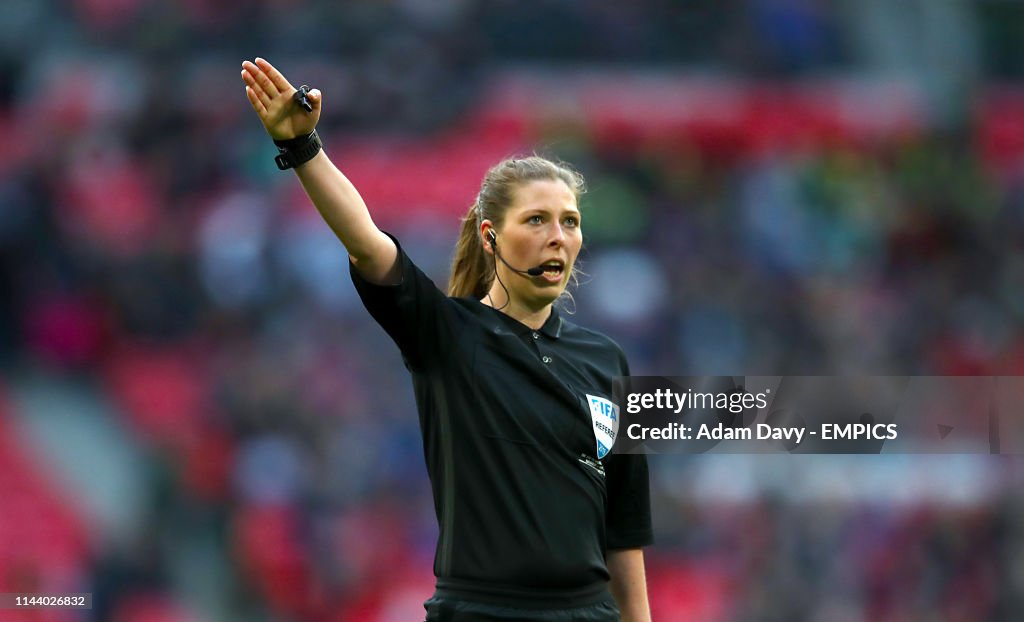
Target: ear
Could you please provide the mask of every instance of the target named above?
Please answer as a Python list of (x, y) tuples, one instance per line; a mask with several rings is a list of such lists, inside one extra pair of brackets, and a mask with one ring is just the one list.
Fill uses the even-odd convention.
[(493, 252), (496, 239), (496, 235), (493, 224), (490, 220), (484, 220), (480, 226), (480, 233), (482, 240), (483, 246), (486, 252)]

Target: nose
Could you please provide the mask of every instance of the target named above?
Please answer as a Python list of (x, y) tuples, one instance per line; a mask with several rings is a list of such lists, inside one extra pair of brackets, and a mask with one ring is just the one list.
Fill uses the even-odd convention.
[(560, 223), (554, 222), (552, 225), (551, 233), (549, 235), (549, 240), (548, 245), (556, 248), (564, 244), (566, 238), (564, 229)]

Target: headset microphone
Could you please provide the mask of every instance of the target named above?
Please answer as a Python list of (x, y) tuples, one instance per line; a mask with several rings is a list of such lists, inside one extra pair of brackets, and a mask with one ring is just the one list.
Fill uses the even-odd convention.
[(544, 268), (542, 264), (525, 270), (520, 270), (513, 267), (501, 256), (497, 246), (496, 235), (493, 230), (489, 230), (488, 232), (492, 247), (495, 254), (502, 263), (511, 270), (521, 275), (527, 275), (531, 277), (541, 276), (544, 272)]

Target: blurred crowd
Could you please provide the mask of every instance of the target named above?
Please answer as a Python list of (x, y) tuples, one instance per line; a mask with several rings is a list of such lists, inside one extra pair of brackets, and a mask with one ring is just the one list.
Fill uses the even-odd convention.
[[(607, 332), (625, 348), (634, 374), (1009, 375), (1024, 373), (1024, 97), (1012, 88), (1024, 71), (1024, 10), (1012, 3), (767, 0), (680, 2), (410, 0), (334, 2), (318, 0), (5, 0), (0, 37), (0, 358), (8, 388), (26, 373), (86, 382), (144, 450), (148, 497), (139, 534), (126, 542), (93, 541), (82, 555), (78, 590), (95, 594), (92, 619), (126, 621), (224, 619), (415, 620), (430, 590), (435, 524), (409, 382), (396, 349), (363, 310), (348, 280), (347, 257), (289, 174), (275, 171), (272, 146), (244, 98), (238, 74), (241, 59), (266, 56), (297, 84), (308, 81), (324, 91), (326, 151), (363, 192), (377, 220), (443, 288), (458, 225), (487, 167), (507, 154), (535, 150), (573, 162), (589, 180), (583, 205), (586, 279), (566, 308), (578, 323)], [(892, 506), (868, 498), (798, 499), (757, 487), (729, 501), (703, 499), (692, 481), (699, 458), (652, 457), (658, 544), (648, 554), (652, 604), (660, 620), (1011, 620), (1024, 606), (1022, 510), (1016, 461), (978, 456), (977, 475), (1007, 483), (992, 496), (954, 504), (921, 498)], [(900, 85), (866, 105), (902, 112), (880, 129), (854, 112), (821, 122), (823, 104), (793, 96), (802, 84), (864, 74)], [(707, 118), (662, 116), (657, 103), (685, 74), (685, 93), (714, 94)], [(206, 600), (186, 594), (175, 559), (187, 554), (220, 561)], [(0, 551), (0, 585), (23, 585), (25, 569), (46, 587), (49, 559), (14, 560)], [(651, 114), (633, 114), (616, 103), (636, 96), (617, 77), (645, 73)], [(605, 94), (599, 101), (558, 91), (583, 74)], [(931, 467), (903, 461), (890, 473), (895, 482)], [(749, 110), (722, 121), (727, 107)], [(825, 85), (833, 100), (848, 91)]]

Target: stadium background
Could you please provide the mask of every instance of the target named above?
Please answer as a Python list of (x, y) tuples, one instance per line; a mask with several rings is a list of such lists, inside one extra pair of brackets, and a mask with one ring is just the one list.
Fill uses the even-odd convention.
[[(92, 612), (1, 612), (0, 619), (171, 622), (211, 620), (416, 620), (432, 587), (430, 568), (436, 532), (408, 380), (395, 349), (354, 298), (343, 252), (290, 175), (273, 169), (274, 150), (244, 98), (238, 63), (257, 54), (326, 94), (322, 130), (329, 153), (361, 189), (380, 225), (398, 234), (415, 260), (442, 284), (458, 223), (488, 165), (510, 153), (536, 150), (573, 161), (587, 176), (585, 269), (593, 276), (577, 293), (578, 322), (603, 330), (623, 344), (636, 374), (1017, 374), (1024, 371), (1024, 4), (1007, 0), (725, 0), (700, 2), (585, 0), (364, 0), (3, 0), (0, 34), (0, 592), (93, 592)], [(657, 545), (647, 552), (651, 602), (656, 620), (1015, 620), (1024, 608), (1024, 472), (1019, 458), (981, 453), (938, 456), (652, 456)]]

